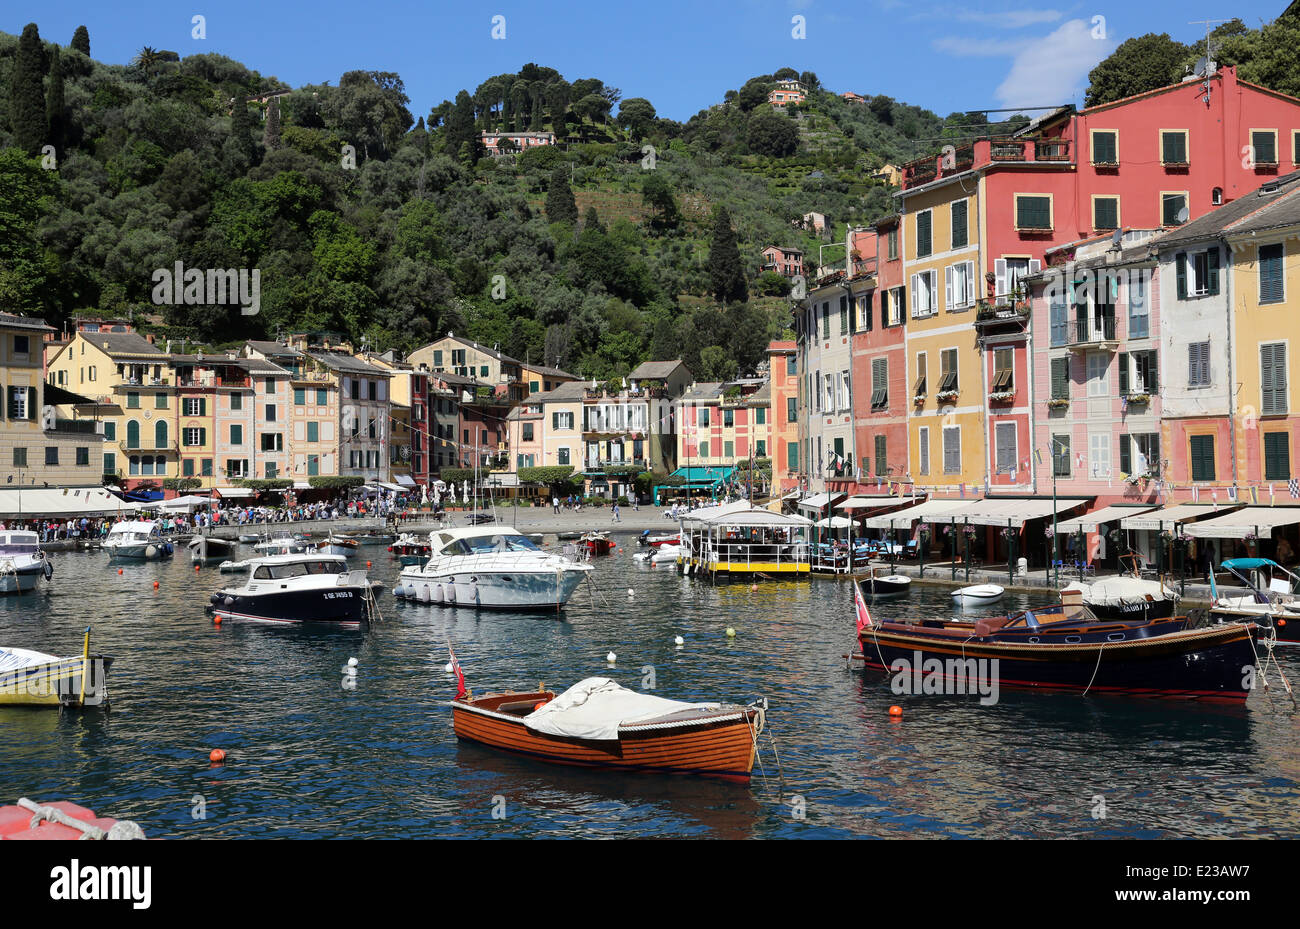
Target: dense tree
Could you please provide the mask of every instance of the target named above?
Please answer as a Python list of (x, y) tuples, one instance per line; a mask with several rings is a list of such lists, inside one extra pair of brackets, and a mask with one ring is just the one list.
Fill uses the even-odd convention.
[(1108, 57), (1099, 63), (1089, 74), (1090, 85), (1084, 102), (1088, 106), (1096, 106), (1173, 83), (1182, 77), (1185, 62), (1191, 51), (1189, 47), (1172, 39), (1167, 33), (1149, 34), (1126, 40)]
[(646, 171), (642, 181), (642, 201), (656, 212), (652, 220), (653, 225), (662, 229), (674, 229), (681, 223), (681, 215), (671, 185), (663, 173), (656, 171)]
[(46, 115), (50, 144), (54, 145), (57, 152), (61, 154), (64, 150), (66, 106), (64, 77), (60, 51), (57, 45), (52, 50), (46, 101)]
[(268, 152), (278, 149), (281, 143), (281, 136), (280, 113), (277, 98), (272, 97), (268, 103), (265, 118), (263, 145)]
[(773, 157), (788, 157), (796, 152), (799, 142), (799, 134), (793, 120), (789, 116), (769, 110), (756, 112), (750, 119), (748, 124), (747, 145), (752, 153)]
[(70, 47), (75, 50), (88, 57), (91, 55), (90, 42), (87, 28), (83, 25), (79, 25), (76, 29), (70, 43)]
[(619, 125), (631, 132), (634, 137), (639, 140), (644, 137), (656, 120), (656, 110), (649, 100), (639, 97), (624, 99), (620, 106), (618, 118)]
[(47, 139), (46, 102), (43, 86), (45, 71), (45, 55), (36, 23), (26, 25), (22, 33), (12, 67), (10, 83), (10, 123), (16, 145), (29, 154), (37, 154)]
[(720, 206), (715, 210), (713, 232), (708, 262), (712, 294), (720, 303), (743, 302), (749, 298), (736, 238), (729, 212), (725, 206)]
[(569, 173), (563, 166), (555, 168), (551, 175), (546, 199), (545, 210), (548, 222), (576, 223), (578, 216), (577, 204), (569, 184)]

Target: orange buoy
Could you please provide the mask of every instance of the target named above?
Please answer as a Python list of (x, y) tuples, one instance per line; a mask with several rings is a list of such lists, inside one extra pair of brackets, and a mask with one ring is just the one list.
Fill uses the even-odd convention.
[(199, 571), (201, 566), (199, 564), (195, 564), (193, 569), (197, 572)]
[(367, 569), (371, 569), (372, 565), (371, 561), (367, 561), (366, 564)]
[(534, 711), (539, 710), (546, 705), (547, 701), (538, 701), (534, 706)]
[(123, 574), (123, 569), (119, 568), (117, 572), (119, 576)]
[(900, 717), (903, 713), (901, 706), (894, 705), (889, 708), (889, 715), (892, 717)]
[(213, 619), (214, 624), (219, 625), (222, 623), (222, 618), (220, 614), (216, 612)]
[(1280, 619), (1280, 617), (1277, 621), (1277, 625), (1280, 627), (1285, 627), (1288, 622), (1284, 619)]
[(153, 585), (153, 589), (157, 590), (158, 588), (159, 590), (159, 582), (154, 580)]
[(209, 756), (211, 762), (220, 763), (224, 761), (226, 756), (224, 750), (219, 748), (211, 750)]

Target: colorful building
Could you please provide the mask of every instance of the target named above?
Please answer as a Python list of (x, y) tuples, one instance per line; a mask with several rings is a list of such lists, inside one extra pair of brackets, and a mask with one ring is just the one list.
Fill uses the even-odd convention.
[(799, 381), (797, 344), (793, 341), (772, 341), (767, 350), (770, 397), (769, 425), (771, 438), (768, 449), (772, 464), (774, 491), (783, 494), (799, 487), (799, 414), (798, 403)]
[(490, 388), (492, 392), (513, 406), (530, 393), (529, 386), (523, 382), (524, 371), (522, 363), (493, 348), (488, 348), (470, 340), (460, 338), (450, 334), (410, 353), (406, 361), (416, 367), (423, 365), (433, 372), (446, 372), (474, 379)]
[(773, 245), (769, 245), (762, 250), (761, 270), (776, 272), (789, 279), (804, 274), (803, 263), (803, 251), (796, 248), (785, 248)]

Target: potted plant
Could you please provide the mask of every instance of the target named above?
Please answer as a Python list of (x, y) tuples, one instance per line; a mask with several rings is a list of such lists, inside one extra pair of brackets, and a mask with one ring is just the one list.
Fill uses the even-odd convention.
[(958, 396), (958, 391), (954, 390), (948, 390), (946, 391), (941, 391), (936, 395), (938, 400), (941, 401), (955, 400)]
[(1069, 406), (1069, 398), (1062, 398), (1056, 397), (1048, 400), (1048, 407), (1054, 409), (1063, 409)]
[(1009, 402), (1014, 400), (1015, 395), (1014, 391), (996, 391), (989, 394), (989, 400), (993, 402)]

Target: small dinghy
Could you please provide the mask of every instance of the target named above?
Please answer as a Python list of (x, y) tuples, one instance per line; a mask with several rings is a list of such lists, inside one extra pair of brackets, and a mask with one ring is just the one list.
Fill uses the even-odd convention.
[(882, 597), (906, 595), (910, 590), (911, 580), (909, 576), (883, 573), (882, 569), (877, 568), (872, 570), (870, 575), (861, 579), (859, 583), (865, 595)]
[(558, 696), (540, 686), (536, 692), (490, 694), (477, 698), (465, 692), (462, 677), (460, 694), (451, 703), (456, 737), (550, 763), (582, 767), (675, 774), (697, 774), (748, 783), (752, 772), (758, 736), (764, 728), (765, 700), (749, 705), (681, 702), (631, 691), (606, 678), (595, 677), (582, 680)]
[(1000, 600), (1004, 594), (1004, 588), (995, 584), (982, 584), (961, 588), (953, 591), (951, 595), (955, 605), (966, 608), (988, 605)]
[(583, 535), (580, 541), (586, 548), (589, 556), (601, 556), (610, 554), (615, 549), (615, 542), (605, 532), (593, 531)]
[(316, 551), (321, 554), (340, 555), (347, 557), (355, 555), (359, 544), (356, 539), (339, 535), (331, 535), (316, 545)]
[(255, 544), (261, 540), (261, 536), (256, 534), (244, 533), (238, 535), (238, 541), (243, 544)]
[(671, 563), (675, 564), (684, 550), (683, 546), (666, 544), (658, 547), (651, 556), (650, 560), (653, 565), (658, 565), (667, 563)]

